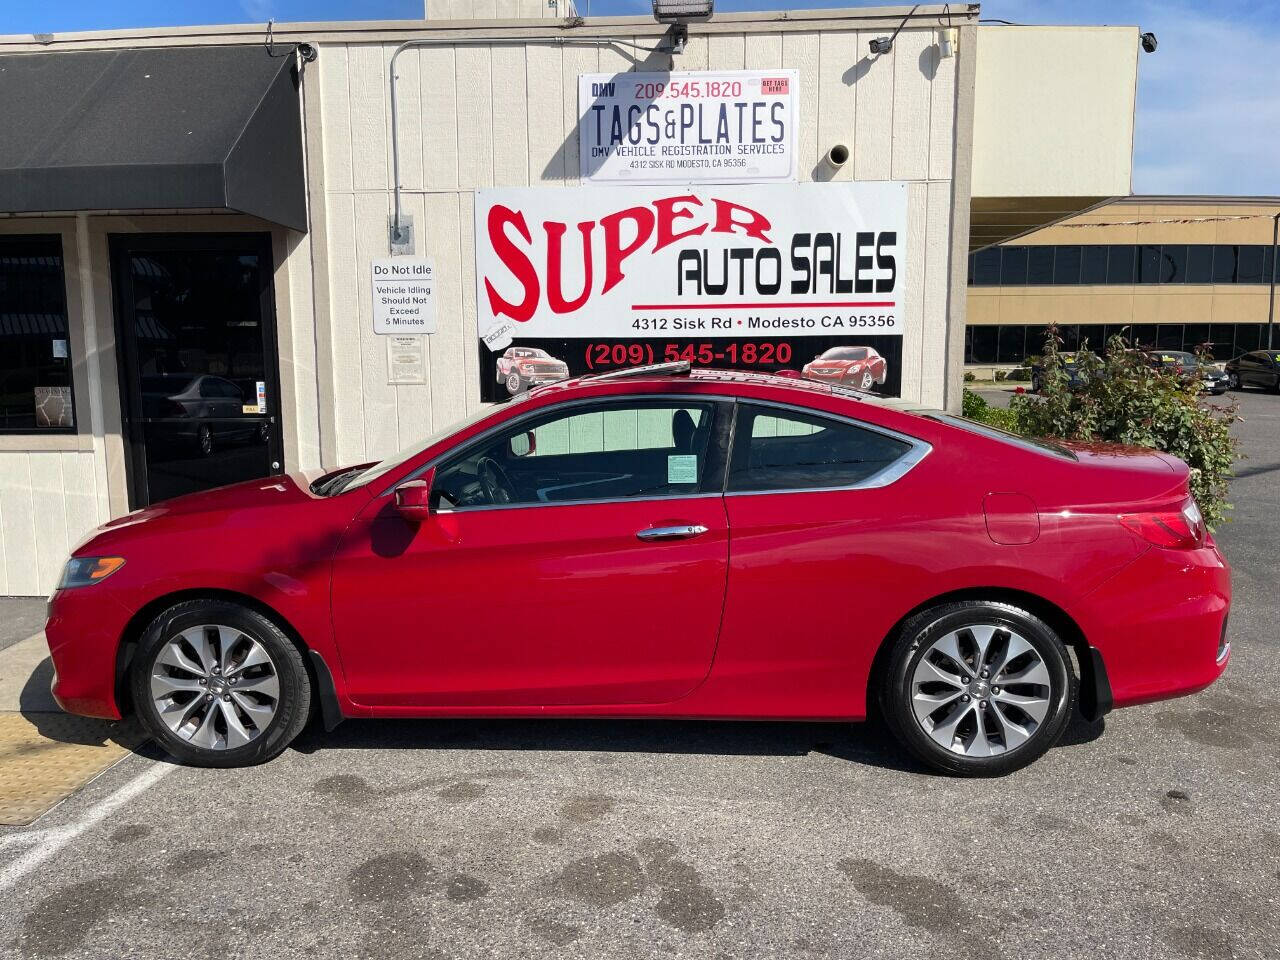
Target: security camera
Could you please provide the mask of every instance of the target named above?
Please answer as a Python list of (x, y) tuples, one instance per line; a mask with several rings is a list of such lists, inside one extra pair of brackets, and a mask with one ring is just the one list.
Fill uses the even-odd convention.
[(317, 50), (312, 44), (304, 42), (298, 45), (297, 50), (299, 55), (305, 63), (309, 63), (314, 62), (317, 58)]
[(1145, 32), (1140, 35), (1140, 41), (1142, 49), (1147, 53), (1152, 53), (1156, 51), (1158, 43), (1156, 35), (1152, 32)]
[(892, 48), (892, 39), (886, 36), (883, 36), (872, 39), (869, 43), (869, 47), (872, 54), (877, 55), (881, 55), (889, 53)]

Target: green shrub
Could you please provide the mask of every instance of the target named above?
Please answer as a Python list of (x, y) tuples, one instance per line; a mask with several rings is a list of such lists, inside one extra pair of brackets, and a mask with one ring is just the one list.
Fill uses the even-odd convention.
[(1010, 410), (992, 406), (981, 396), (973, 391), (965, 389), (962, 394), (962, 414), (965, 418), (990, 425), (1008, 431), (1013, 431), (1015, 426), (1014, 416)]
[(1170, 370), (1155, 369), (1123, 336), (1111, 337), (1104, 357), (1099, 357), (1084, 343), (1074, 355), (1082, 385), (1071, 391), (1059, 353), (1062, 341), (1051, 327), (1046, 336), (1040, 397), (1014, 396), (1010, 408), (1014, 429), (1023, 435), (1083, 441), (1099, 441), (1148, 447), (1177, 456), (1191, 467), (1190, 486), (1210, 529), (1222, 523), (1231, 505), (1226, 499), (1237, 445), (1230, 433), (1230, 425), (1237, 420), (1235, 403), (1221, 409), (1199, 403), (1199, 382), (1194, 378), (1182, 379)]
[(994, 375), (994, 379), (998, 382), (1003, 381), (1009, 376), (1008, 371), (1002, 370), (997, 370)]
[(966, 371), (963, 376), (964, 382), (969, 383), (976, 381), (976, 375), (971, 371)]

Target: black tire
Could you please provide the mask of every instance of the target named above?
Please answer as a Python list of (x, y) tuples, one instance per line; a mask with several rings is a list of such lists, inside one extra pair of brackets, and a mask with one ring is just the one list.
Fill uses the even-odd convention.
[(198, 428), (197, 439), (197, 447), (202, 456), (207, 457), (212, 455), (215, 447), (213, 434), (211, 428), (206, 425), (202, 425)]
[[(273, 621), (256, 611), (229, 601), (203, 599), (183, 602), (166, 609), (151, 622), (141, 636), (130, 667), (130, 690), (136, 714), (159, 745), (180, 761), (188, 765), (223, 768), (248, 766), (268, 761), (281, 753), (305, 727), (312, 708), (312, 687), (301, 651)], [(241, 747), (212, 749), (193, 744), (171, 730), (160, 716), (151, 693), (151, 675), (158, 657), (170, 640), (191, 627), (212, 624), (229, 626), (262, 645), (270, 656), (280, 690), (274, 715), (254, 738)]]
[(514, 396), (524, 391), (526, 387), (523, 379), (517, 374), (511, 373), (506, 379), (506, 388), (509, 394)]
[[(978, 777), (1001, 776), (1021, 768), (1039, 758), (1059, 740), (1070, 719), (1077, 694), (1077, 684), (1064, 643), (1048, 625), (1030, 612), (1004, 602), (964, 601), (931, 608), (909, 619), (895, 640), (879, 694), (882, 715), (897, 740), (923, 763), (952, 775)], [(971, 757), (942, 747), (925, 730), (912, 709), (912, 678), (917, 667), (936, 640), (962, 627), (985, 624), (1008, 627), (1032, 646), (1040, 657), (1050, 677), (1047, 712), (1028, 740), (993, 756)]]

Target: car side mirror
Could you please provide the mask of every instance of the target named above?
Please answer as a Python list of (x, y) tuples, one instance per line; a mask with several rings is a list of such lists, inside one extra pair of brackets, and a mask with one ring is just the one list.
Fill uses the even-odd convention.
[(536, 437), (533, 431), (529, 431), (513, 436), (509, 442), (509, 450), (512, 457), (521, 458), (536, 453)]
[(402, 518), (411, 523), (421, 523), (431, 516), (430, 501), (431, 489), (434, 469), (422, 478), (408, 481), (399, 485), (394, 492), (396, 509)]

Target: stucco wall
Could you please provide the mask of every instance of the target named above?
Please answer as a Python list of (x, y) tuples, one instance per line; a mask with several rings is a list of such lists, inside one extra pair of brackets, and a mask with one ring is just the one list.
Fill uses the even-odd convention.
[(1131, 189), (1133, 130), (1139, 47), (1136, 26), (1061, 27), (992, 25), (979, 28), (973, 131), (975, 146), (972, 191), (973, 197), (1102, 197), (1127, 195)]

